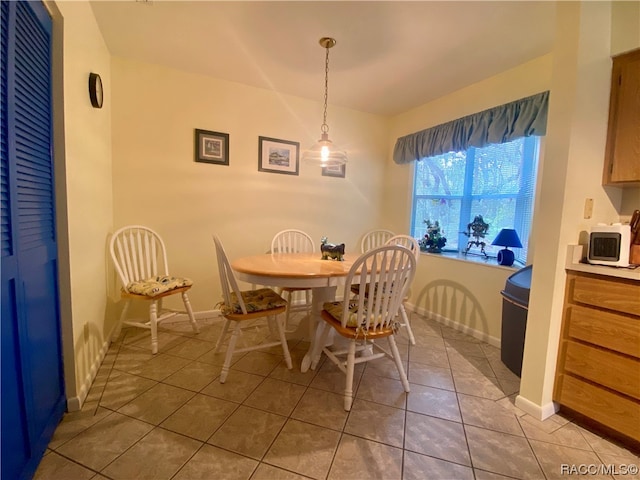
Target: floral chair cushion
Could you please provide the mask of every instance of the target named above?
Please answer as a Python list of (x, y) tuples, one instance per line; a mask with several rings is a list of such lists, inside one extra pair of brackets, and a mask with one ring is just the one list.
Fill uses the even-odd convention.
[[(287, 302), (273, 290), (269, 288), (260, 288), (262, 289), (244, 291), (240, 292), (248, 313), (264, 311), (287, 306)], [(220, 308), (223, 315), (232, 314), (243, 314), (242, 310), (236, 294), (232, 292), (231, 297), (232, 306), (221, 304)]]
[(174, 289), (193, 285), (193, 281), (187, 278), (168, 276), (156, 276), (147, 279), (133, 282), (127, 285), (126, 289), (129, 293), (154, 297)]
[[(328, 302), (323, 305), (323, 309), (333, 317), (337, 321), (341, 323), (344, 306), (344, 302), (340, 301), (338, 302)], [(358, 306), (356, 301), (350, 301), (348, 305), (349, 312), (346, 326), (356, 328), (359, 326), (357, 322), (358, 314)], [(370, 314), (371, 324), (381, 323), (380, 315), (376, 315), (377, 318), (373, 318), (374, 316)], [(366, 324), (366, 313), (363, 320), (363, 328)]]
[[(360, 293), (360, 284), (353, 284), (351, 287), (351, 292), (357, 295)], [(369, 285), (366, 285), (365, 288), (365, 293), (364, 291), (365, 296), (368, 296), (370, 290)], [(378, 283), (376, 283), (375, 286), (374, 293), (377, 293), (378, 289)]]

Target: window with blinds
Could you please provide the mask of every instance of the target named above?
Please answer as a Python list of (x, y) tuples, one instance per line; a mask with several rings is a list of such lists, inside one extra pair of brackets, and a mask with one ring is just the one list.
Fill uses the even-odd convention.
[(502, 228), (515, 228), (524, 247), (513, 249), (517, 262), (526, 264), (533, 210), (540, 137), (530, 136), (499, 144), (494, 144), (420, 159), (415, 164), (412, 217), (412, 235), (418, 239), (424, 236), (427, 227), (425, 220), (438, 221), (447, 242), (443, 250), (464, 251), (470, 238), (463, 234), (476, 215), (481, 215), (490, 226), (485, 238), (487, 254), (495, 256), (502, 247), (491, 247), (491, 242)]

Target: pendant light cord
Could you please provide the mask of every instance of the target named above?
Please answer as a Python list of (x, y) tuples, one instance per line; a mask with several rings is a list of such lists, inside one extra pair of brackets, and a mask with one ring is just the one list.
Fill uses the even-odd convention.
[(326, 49), (325, 74), (325, 83), (324, 104), (324, 108), (323, 123), (321, 127), (321, 133), (328, 133), (329, 128), (327, 124), (327, 115), (328, 93), (328, 86), (329, 64), (329, 46), (327, 46)]

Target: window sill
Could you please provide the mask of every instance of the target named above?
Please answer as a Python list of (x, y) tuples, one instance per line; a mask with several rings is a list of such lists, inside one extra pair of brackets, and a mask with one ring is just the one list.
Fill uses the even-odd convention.
[(516, 261), (512, 266), (503, 266), (498, 264), (496, 257), (486, 257), (482, 254), (470, 253), (465, 254), (460, 252), (452, 251), (444, 251), (440, 253), (433, 253), (427, 252), (420, 250), (421, 255), (432, 257), (438, 257), (450, 260), (480, 264), (495, 268), (512, 271), (516, 271), (525, 266)]

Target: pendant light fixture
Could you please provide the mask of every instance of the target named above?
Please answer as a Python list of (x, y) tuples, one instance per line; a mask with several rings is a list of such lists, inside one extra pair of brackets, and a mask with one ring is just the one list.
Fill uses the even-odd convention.
[(336, 39), (328, 37), (324, 37), (319, 40), (319, 44), (326, 49), (325, 72), (324, 114), (323, 117), (323, 122), (321, 126), (321, 137), (316, 143), (303, 153), (303, 161), (307, 163), (318, 165), (323, 167), (344, 165), (347, 161), (347, 153), (333, 144), (328, 135), (329, 128), (327, 124), (328, 81), (329, 67), (329, 49), (336, 45)]

